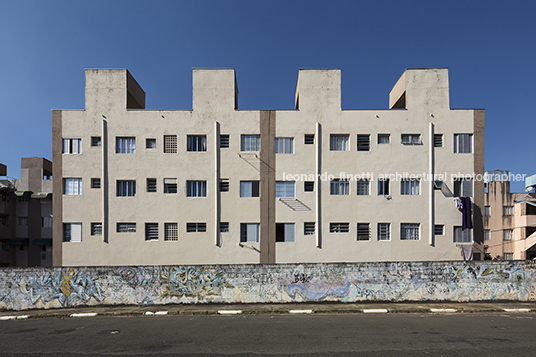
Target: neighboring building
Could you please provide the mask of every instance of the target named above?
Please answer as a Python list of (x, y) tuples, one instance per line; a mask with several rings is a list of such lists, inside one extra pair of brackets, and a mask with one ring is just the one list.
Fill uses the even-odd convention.
[(21, 159), (21, 179), (19, 180), (7, 177), (7, 169), (5, 165), (0, 165), (0, 215), (0, 240), (1, 244), (0, 257), (0, 266), (17, 266), (21, 267), (36, 266), (52, 266), (52, 260), (52, 162), (43, 158), (33, 157)]
[[(510, 171), (486, 171), (486, 186), (484, 218), (484, 244), (488, 259), (502, 259), (507, 260), (532, 259), (536, 258), (536, 194), (528, 192), (516, 193), (510, 193)], [(536, 175), (526, 178), (526, 186), (529, 192), (536, 183), (534, 179)]]
[[(296, 110), (237, 110), (237, 87), (234, 69), (193, 69), (193, 110), (145, 110), (145, 93), (128, 70), (86, 70), (85, 109), (53, 111), (54, 206), (54, 265), (109, 265), (405, 261), (461, 260), (461, 248), (483, 240), (481, 211), (484, 201), (483, 181), (463, 180), (461, 175), (484, 174), (484, 110), (449, 109), (448, 69), (407, 69), (391, 91), (389, 110), (341, 110), (341, 70), (299, 70), (296, 92)], [(453, 201), (453, 194), (473, 197), (475, 230), (461, 231), (461, 215)], [(372, 175), (358, 182), (345, 177), (368, 172)], [(435, 182), (421, 176), (439, 174)]]

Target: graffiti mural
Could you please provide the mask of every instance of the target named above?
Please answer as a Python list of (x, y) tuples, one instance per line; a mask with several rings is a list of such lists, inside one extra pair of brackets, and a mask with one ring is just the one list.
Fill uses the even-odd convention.
[(202, 300), (206, 297), (212, 295), (220, 295), (223, 288), (233, 288), (233, 286), (227, 283), (225, 279), (225, 273), (221, 271), (206, 270), (203, 268), (190, 268), (184, 269), (178, 268), (173, 270), (170, 274), (162, 274), (160, 278), (162, 289), (162, 294), (161, 299), (169, 297), (193, 297)]
[(78, 300), (87, 301), (93, 298), (100, 302), (104, 300), (103, 294), (107, 287), (107, 280), (99, 281), (99, 278), (94, 278), (85, 272), (76, 272), (71, 268), (65, 274), (61, 272), (51, 273), (46, 273), (40, 276), (33, 272), (27, 282), (23, 277), (19, 283), (20, 291), (29, 297), (31, 304), (35, 304), (40, 300), (44, 303), (57, 299), (62, 306), (70, 306), (74, 301)]
[(120, 275), (121, 281), (125, 283), (135, 291), (136, 301), (138, 305), (149, 305), (154, 304), (156, 299), (160, 298), (161, 292), (160, 281), (154, 276), (143, 268), (136, 269), (131, 267), (120, 269)]

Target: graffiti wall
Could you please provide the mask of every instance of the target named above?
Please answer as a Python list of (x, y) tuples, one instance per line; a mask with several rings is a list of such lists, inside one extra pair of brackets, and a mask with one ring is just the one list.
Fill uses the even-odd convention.
[(177, 303), (191, 304), (202, 303), (268, 303), (335, 301), (348, 302), (371, 301), (483, 301), (500, 300), (531, 301), (536, 299), (536, 264), (531, 261), (487, 262), (423, 262), (389, 263), (315, 264), (248, 265), (105, 267), (27, 268), (0, 268), (0, 309), (15, 310), (121, 304), (143, 305)]

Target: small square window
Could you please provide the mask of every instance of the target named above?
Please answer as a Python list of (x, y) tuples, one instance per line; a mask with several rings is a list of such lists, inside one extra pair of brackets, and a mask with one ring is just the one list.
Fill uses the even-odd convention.
[(220, 192), (229, 192), (229, 179), (220, 179), (219, 188)]
[(117, 223), (116, 227), (116, 231), (119, 233), (135, 233), (136, 231), (136, 223)]
[(164, 135), (164, 153), (177, 153), (177, 135)]
[(91, 181), (91, 188), (96, 189), (100, 189), (101, 187), (101, 182), (100, 178), (92, 178)]
[(349, 223), (330, 223), (330, 233), (348, 233), (349, 231)]
[(192, 152), (202, 152), (207, 151), (207, 144), (206, 135), (187, 135), (187, 151)]
[(229, 135), (220, 135), (220, 148), (229, 148)]
[(305, 181), (304, 184), (304, 191), (307, 192), (313, 192), (314, 190), (314, 181)]
[(91, 232), (90, 232), (92, 236), (98, 236), (102, 235), (102, 223), (98, 222), (99, 223), (91, 223)]
[(146, 141), (146, 148), (149, 149), (155, 149), (156, 147), (156, 139), (154, 138), (147, 138)]
[(177, 179), (175, 178), (165, 178), (164, 181), (164, 193), (175, 194), (177, 193)]
[(187, 232), (191, 233), (192, 232), (206, 232), (206, 223), (187, 223)]
[(157, 192), (157, 179), (155, 178), (147, 178), (147, 192)]
[(443, 147), (443, 135), (441, 134), (434, 134), (434, 147)]
[(304, 235), (315, 235), (316, 233), (315, 226), (315, 222), (304, 222)]
[(370, 240), (370, 223), (358, 223), (357, 226), (357, 240), (359, 241)]
[(220, 232), (223, 233), (229, 232), (229, 222), (220, 222)]
[(305, 134), (304, 139), (304, 144), (308, 144), (308, 145), (316, 143), (315, 142), (315, 135), (313, 134)]
[(378, 144), (390, 144), (390, 134), (378, 134)]
[(388, 241), (391, 239), (390, 236), (390, 223), (378, 223), (378, 241)]
[(444, 235), (444, 225), (435, 225), (434, 228), (434, 235)]
[(145, 226), (145, 240), (158, 240), (158, 223), (146, 223)]
[(165, 235), (164, 240), (167, 241), (178, 241), (178, 223), (165, 223)]
[(357, 151), (370, 151), (370, 135), (366, 134), (368, 135), (357, 135)]
[(422, 144), (421, 135), (419, 134), (401, 134), (401, 140), (402, 144), (407, 145), (418, 145)]
[(94, 147), (100, 147), (101, 145), (101, 137), (99, 136), (93, 136), (95, 137), (91, 137), (91, 146)]

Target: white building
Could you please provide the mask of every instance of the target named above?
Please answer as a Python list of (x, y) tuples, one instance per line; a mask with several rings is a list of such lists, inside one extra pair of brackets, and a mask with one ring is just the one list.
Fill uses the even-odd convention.
[[(483, 182), (469, 179), (460, 181), (459, 177), (484, 174), (484, 110), (449, 109), (448, 69), (407, 69), (390, 92), (388, 110), (341, 110), (341, 70), (299, 70), (295, 110), (237, 110), (237, 88), (234, 69), (193, 69), (193, 110), (145, 110), (145, 93), (127, 70), (86, 70), (86, 110), (53, 110), (54, 207), (54, 241), (54, 265), (114, 265), (321, 262), (461, 260), (460, 247), (483, 239), (481, 208), (484, 202)], [(461, 214), (454, 205), (453, 194), (472, 196), (475, 229), (461, 232)]]

